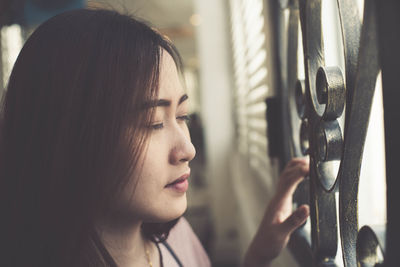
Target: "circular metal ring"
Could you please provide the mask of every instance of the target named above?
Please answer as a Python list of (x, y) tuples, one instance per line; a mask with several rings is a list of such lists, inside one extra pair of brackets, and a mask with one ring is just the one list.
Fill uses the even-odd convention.
[(322, 162), (334, 160), (338, 160), (341, 158), (343, 145), (343, 140), (340, 126), (337, 120), (332, 121), (321, 121), (316, 130), (316, 138), (317, 142), (316, 144), (315, 155), (318, 161)]
[(323, 116), (324, 120), (334, 120), (342, 115), (344, 109), (346, 94), (345, 85), (343, 75), (339, 67), (335, 66), (331, 67), (319, 67), (316, 78), (316, 83), (317, 99), (320, 105), (325, 104), (325, 110)]
[(329, 192), (336, 190), (337, 178), (339, 170), (343, 147), (343, 139), (341, 131), (340, 126), (337, 120), (331, 121), (327, 121), (321, 120), (317, 126), (314, 132), (316, 141), (313, 146), (313, 154), (316, 161), (315, 166), (318, 179), (324, 190)]

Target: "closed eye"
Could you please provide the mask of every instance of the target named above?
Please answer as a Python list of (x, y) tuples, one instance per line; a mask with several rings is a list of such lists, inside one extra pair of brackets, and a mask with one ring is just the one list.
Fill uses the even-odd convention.
[[(188, 123), (190, 122), (190, 117), (187, 115), (184, 115), (176, 117), (177, 120), (181, 122)], [(153, 124), (149, 126), (150, 129), (155, 130), (159, 130), (163, 128), (164, 128), (164, 124), (162, 123), (155, 123), (157, 124)]]
[(188, 115), (181, 115), (183, 116), (179, 116), (178, 115), (177, 120), (183, 121), (181, 122), (189, 123), (190, 121), (190, 119)]
[(150, 125), (150, 128), (154, 130), (159, 130), (163, 128), (164, 126), (164, 124), (162, 123), (156, 123), (158, 124), (154, 124)]

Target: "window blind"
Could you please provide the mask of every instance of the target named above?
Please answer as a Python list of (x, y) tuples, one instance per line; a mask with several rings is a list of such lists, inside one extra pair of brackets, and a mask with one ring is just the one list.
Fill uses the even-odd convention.
[(267, 58), (264, 10), (264, 4), (262, 0), (230, 0), (230, 19), (232, 47), (232, 53), (234, 80), (234, 97), (236, 132), (238, 147), (241, 154), (248, 158), (249, 164), (252, 169), (262, 176), (267, 174), (266, 168), (270, 164), (267, 158), (267, 137), (266, 135), (267, 125), (265, 117), (266, 109), (265, 99), (269, 89), (267, 83), (268, 74), (267, 65)]

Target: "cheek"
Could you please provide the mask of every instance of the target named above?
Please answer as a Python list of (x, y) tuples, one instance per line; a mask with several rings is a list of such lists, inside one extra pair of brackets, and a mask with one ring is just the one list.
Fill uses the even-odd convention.
[(178, 197), (165, 190), (165, 186), (168, 182), (170, 178), (170, 168), (168, 158), (168, 141), (163, 139), (168, 138), (161, 132), (156, 132), (149, 141), (143, 157), (139, 160), (137, 169), (132, 176), (129, 185), (126, 186), (121, 197), (121, 202), (119, 208), (124, 214), (131, 215), (141, 220), (149, 222), (165, 222), (176, 218), (182, 215), (186, 208), (186, 196), (184, 195)]
[(137, 179), (132, 179), (136, 185), (134, 189), (134, 193), (135, 197), (142, 198), (143, 195), (152, 195), (158, 193), (162, 189), (165, 184), (165, 165), (163, 162), (167, 161), (163, 158), (166, 157), (160, 150), (158, 145), (153, 142), (148, 147), (144, 156), (139, 162), (137, 169), (135, 172), (134, 177)]
[(132, 206), (150, 206), (153, 201), (160, 195), (167, 181), (165, 162), (168, 162), (167, 157), (168, 157), (163, 146), (163, 142), (158, 142), (152, 137), (146, 148), (145, 152), (138, 162), (136, 170), (133, 174), (127, 186), (125, 187), (123, 195), (123, 202)]
[(165, 139), (162, 133), (157, 133), (151, 137), (147, 147), (145, 155), (143, 157), (142, 164), (141, 177), (145, 177), (154, 176), (160, 175), (160, 172), (165, 171), (165, 166), (168, 162), (168, 149), (167, 147), (168, 143)]
[(124, 201), (125, 213), (131, 214), (136, 218), (142, 221), (157, 223), (170, 221), (182, 215), (185, 210), (187, 205), (186, 201), (186, 197), (181, 197), (177, 198), (170, 195), (164, 188), (166, 179), (159, 179), (162, 177), (162, 173), (156, 173), (152, 169), (149, 173), (143, 172), (137, 183), (135, 190), (132, 190), (132, 193), (127, 196)]
[(142, 171), (137, 172), (133, 175), (129, 184), (125, 187), (121, 196), (119, 204), (117, 208), (124, 214), (131, 215), (141, 220), (151, 220), (152, 216), (157, 213), (157, 205), (158, 199), (161, 194), (162, 189), (163, 185), (159, 179), (157, 179), (158, 175), (154, 170), (146, 168), (146, 164), (142, 164)]

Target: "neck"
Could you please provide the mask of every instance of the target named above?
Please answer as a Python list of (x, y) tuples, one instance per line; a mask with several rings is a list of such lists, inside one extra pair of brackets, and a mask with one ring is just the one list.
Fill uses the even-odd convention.
[(116, 262), (118, 266), (122, 267), (139, 266), (148, 266), (148, 262), (146, 254), (146, 249), (150, 251), (150, 255), (154, 255), (154, 250), (152, 244), (141, 234), (141, 227), (142, 221), (132, 221), (128, 224), (115, 222), (103, 221), (97, 223), (96, 227), (99, 235), (105, 247)]

